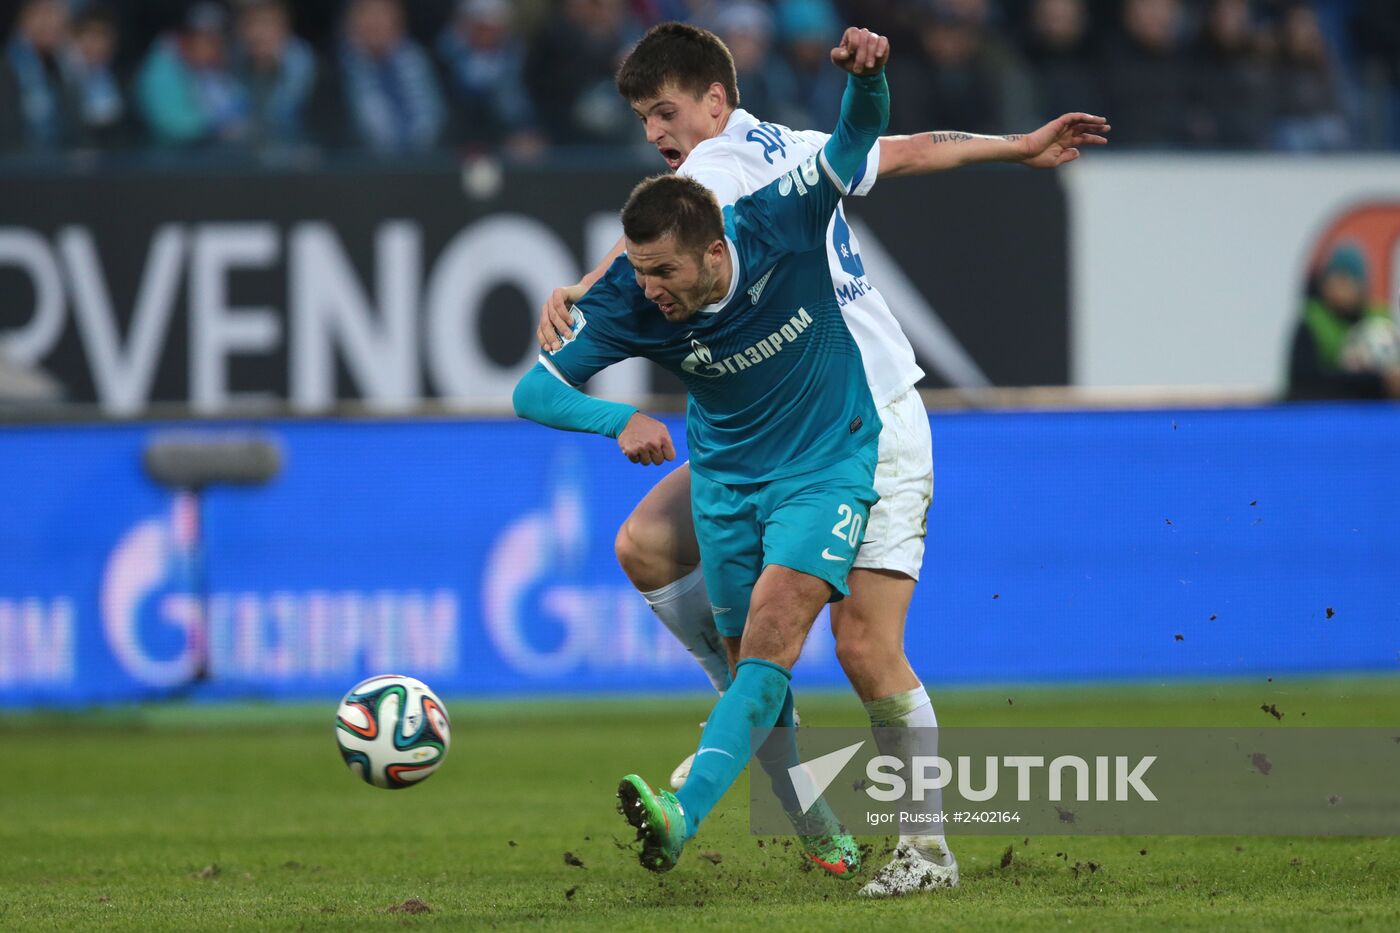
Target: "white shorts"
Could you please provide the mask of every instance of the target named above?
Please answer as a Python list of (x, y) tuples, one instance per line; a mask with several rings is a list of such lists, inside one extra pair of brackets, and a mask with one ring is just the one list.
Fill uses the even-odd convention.
[(928, 415), (916, 390), (911, 388), (879, 409), (883, 427), (879, 436), (879, 452), (874, 484), (880, 499), (870, 512), (863, 542), (852, 567), (902, 572), (917, 581), (924, 553), (928, 511), (933, 495), (932, 443)]

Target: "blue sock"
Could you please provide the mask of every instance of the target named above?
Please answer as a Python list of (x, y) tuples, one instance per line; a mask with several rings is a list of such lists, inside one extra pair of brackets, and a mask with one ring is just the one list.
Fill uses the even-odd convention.
[(708, 718), (688, 779), (676, 795), (686, 815), (688, 837), (694, 835), (700, 823), (742, 772), (750, 756), (750, 730), (755, 729), (771, 729), (779, 717), (790, 694), (788, 689), (791, 673), (782, 666), (756, 658), (747, 658), (738, 662), (734, 682), (719, 700)]
[(788, 813), (794, 813), (802, 809), (797, 797), (789, 769), (801, 763), (795, 736), (794, 721), (794, 697), (789, 688), (774, 730), (756, 752), (756, 756), (768, 776), (773, 792)]

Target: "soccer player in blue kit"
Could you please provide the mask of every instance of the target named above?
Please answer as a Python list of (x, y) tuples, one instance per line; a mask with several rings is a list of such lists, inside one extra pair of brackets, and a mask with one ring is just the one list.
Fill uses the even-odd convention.
[[(641, 355), (677, 373), (687, 387), (692, 509), (707, 589), (735, 669), (734, 679), (711, 713), (688, 777), (676, 794), (653, 790), (636, 775), (628, 775), (618, 788), (624, 814), (641, 835), (643, 865), (656, 871), (671, 869), (702, 821), (746, 766), (751, 730), (791, 725), (790, 670), (822, 605), (847, 595), (846, 580), (873, 503), (880, 423), (859, 350), (841, 315), (827, 260), (827, 229), (841, 197), (849, 191), (888, 119), (887, 39), (852, 28), (832, 54), (833, 63), (849, 72), (839, 126), (818, 153), (771, 184), (722, 211), (708, 188), (680, 175), (655, 176), (636, 187), (622, 213), (626, 252), (575, 306), (571, 338), (527, 373), (515, 391), (518, 414), (548, 426), (616, 436), (630, 459), (658, 463), (675, 456), (666, 428), (628, 406), (591, 398), (574, 388), (610, 364)], [(827, 813), (822, 825), (797, 826), (813, 858), (838, 875), (856, 870), (860, 861), (853, 842)], [(780, 797), (792, 793), (785, 766), (797, 763), (789, 729), (771, 754), (758, 753)]]
[[(914, 386), (923, 375), (907, 338), (874, 281), (865, 275), (859, 241), (838, 206), (828, 226), (828, 262), (846, 323), (861, 352), (870, 389), (883, 423), (875, 483), (881, 498), (869, 514), (865, 539), (848, 578), (850, 597), (832, 606), (831, 625), (838, 660), (866, 709), (885, 755), (932, 754), (936, 721), (932, 701), (903, 651), (905, 620), (923, 561), (926, 516), (934, 488), (929, 421)], [(664, 23), (652, 28), (628, 55), (617, 75), (617, 88), (641, 120), (647, 138), (672, 169), (707, 186), (725, 206), (793, 170), (825, 145), (827, 133), (786, 128), (741, 109), (733, 59), (717, 35), (685, 23)], [(696, 659), (719, 693), (731, 682), (730, 660), (716, 630), (691, 514), (690, 468), (686, 463), (663, 477), (621, 526), (615, 543), (619, 563), (657, 616)], [(1074, 161), (1083, 146), (1103, 145), (1109, 126), (1101, 117), (1069, 112), (1028, 134), (993, 138), (945, 131), (879, 138), (847, 194), (868, 194), (878, 179), (933, 173), (977, 162), (1006, 161), (1050, 169)], [(959, 868), (940, 829), (912, 822), (901, 826), (900, 841), (890, 862), (860, 892), (881, 898), (957, 885)], [(624, 246), (621, 240), (600, 265), (576, 285), (554, 289), (537, 332), (542, 349), (553, 350), (572, 328), (569, 306), (605, 273)], [(690, 755), (671, 774), (671, 787), (680, 788), (694, 758)], [(938, 811), (942, 803), (930, 797), (924, 809)]]

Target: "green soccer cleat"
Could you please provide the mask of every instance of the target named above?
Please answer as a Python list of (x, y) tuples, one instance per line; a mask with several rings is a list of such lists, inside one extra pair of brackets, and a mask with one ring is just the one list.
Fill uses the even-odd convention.
[(806, 857), (826, 872), (841, 878), (852, 878), (861, 868), (861, 859), (859, 849), (853, 837), (847, 833), (824, 800), (819, 800), (807, 813), (791, 812), (787, 814), (798, 836)]
[(655, 792), (637, 775), (629, 774), (620, 782), (617, 793), (619, 804), (618, 809), (637, 832), (637, 840), (642, 843), (640, 862), (644, 868), (654, 872), (665, 872), (673, 868), (679, 859), (686, 841), (686, 818), (680, 803), (670, 791)]

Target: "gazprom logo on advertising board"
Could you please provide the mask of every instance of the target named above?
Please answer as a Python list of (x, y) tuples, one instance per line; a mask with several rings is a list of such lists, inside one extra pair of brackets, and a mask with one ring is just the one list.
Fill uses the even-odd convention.
[(48, 598), (26, 596), (19, 598), (0, 598), (0, 688), (24, 685), (61, 685), (71, 683), (74, 677), (74, 604), (71, 598), (64, 596)]
[(612, 563), (612, 556), (592, 553), (593, 532), (586, 485), (579, 458), (566, 452), (552, 465), (553, 481), (541, 507), (518, 516), (497, 535), (487, 554), (482, 573), (482, 617), (489, 642), (501, 660), (519, 673), (536, 680), (561, 677), (579, 670), (695, 670), (684, 648), (654, 619), (639, 595), (629, 585), (613, 582), (587, 582), (589, 566), (599, 559)]
[(198, 548), (198, 506), (192, 494), (176, 495), (170, 514), (140, 521), (122, 536), (106, 562), (100, 594), (101, 625), (113, 656), (125, 672), (145, 686), (168, 688), (188, 683), (204, 670), (215, 679), (289, 681), (301, 678), (348, 678), (367, 670), (407, 669), (426, 673), (455, 671), (458, 665), (458, 597), (452, 589), (361, 590), (285, 589), (202, 592), (202, 557)]

